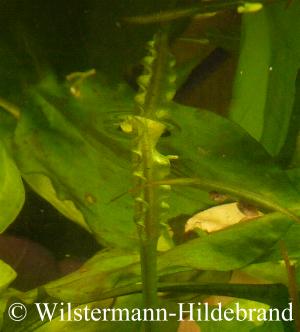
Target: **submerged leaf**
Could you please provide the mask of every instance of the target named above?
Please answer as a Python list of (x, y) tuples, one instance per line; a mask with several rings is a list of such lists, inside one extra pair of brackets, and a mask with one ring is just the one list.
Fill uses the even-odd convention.
[[(278, 212), (257, 219), (238, 224), (221, 231), (188, 242), (171, 249), (159, 255), (158, 260), (159, 277), (167, 276), (175, 272), (198, 270), (227, 271), (243, 268), (256, 261), (271, 249), (288, 231), (292, 223), (284, 218)], [(43, 291), (49, 296), (63, 301), (75, 303), (85, 303), (98, 300), (104, 295), (128, 285), (137, 285), (141, 279), (141, 274), (138, 253), (120, 250), (101, 251), (88, 261), (78, 270), (68, 275), (43, 286)], [(35, 299), (39, 290), (35, 289), (26, 293), (26, 298)]]
[(61, 200), (58, 198), (54, 188), (49, 178), (41, 174), (28, 174), (24, 176), (25, 181), (41, 196), (50, 203), (57, 208), (57, 210), (63, 214), (67, 218), (75, 222), (87, 230), (90, 231), (87, 225), (81, 212), (79, 211), (71, 200)]
[(7, 153), (1, 141), (0, 142), (0, 233), (2, 233), (14, 220), (20, 211), (23, 205), (25, 197), (24, 189), (20, 174), (14, 163)]
[[(131, 266), (139, 261), (139, 255), (136, 253), (117, 250), (112, 250), (110, 251), (103, 251), (98, 253), (84, 264), (80, 269), (64, 277), (49, 283), (43, 287), (44, 289), (49, 296), (65, 301), (75, 303), (85, 303), (97, 300), (102, 293), (110, 291), (118, 285), (133, 283), (136, 279), (140, 272), (139, 265), (132, 269)], [(35, 290), (29, 293), (34, 294)]]
[(187, 267), (195, 269), (226, 271), (240, 268), (248, 265), (256, 260), (277, 243), (289, 229), (293, 222), (284, 219), (279, 213), (274, 213), (257, 219), (238, 224), (221, 231), (213, 233), (207, 236), (189, 241), (170, 250), (159, 257), (159, 266), (160, 270), (169, 269), (176, 267)]
[(230, 117), (244, 128), (255, 138), (260, 141), (270, 154), (277, 156), (286, 141), (291, 120), (295, 91), (295, 83), (300, 63), (299, 59), (300, 51), (299, 41), (300, 33), (300, 25), (299, 21), (300, 5), (296, 2), (287, 9), (283, 1), (266, 7), (258, 13), (243, 15), (241, 52), (235, 82), (232, 105), (230, 111)]
[(1, 272), (0, 279), (0, 292), (1, 292), (7, 288), (11, 282), (15, 279), (17, 275), (16, 273), (11, 267), (1, 260), (0, 261), (0, 268)]
[[(66, 89), (52, 81), (44, 83), (37, 88), (32, 90), (27, 102), (23, 108), (23, 115), (18, 123), (15, 135), (13, 153), (22, 175), (37, 192), (73, 220), (83, 224), (82, 215), (89, 228), (100, 242), (104, 245), (130, 247), (137, 245), (137, 236), (135, 232), (135, 226), (132, 220), (133, 216), (130, 196), (126, 195), (115, 201), (111, 200), (119, 194), (128, 191), (131, 185), (131, 172), (129, 164), (129, 148), (124, 149), (124, 138), (113, 134), (119, 132), (112, 125), (114, 120), (106, 107), (105, 101), (106, 95), (101, 105), (101, 91), (100, 98), (89, 90), (89, 94), (82, 92), (81, 102), (76, 102), (75, 98), (67, 95)], [(76, 113), (70, 117), (62, 113), (56, 103), (68, 110), (64, 113), (71, 112)], [(86, 122), (93, 124), (85, 131)], [(86, 108), (80, 109), (83, 100)], [(72, 121), (77, 122), (78, 126), (73, 125)], [(95, 121), (90, 120), (96, 115)], [(111, 100), (110, 103), (119, 103)], [(89, 108), (91, 102), (93, 107)], [(85, 115), (84, 110), (88, 110)]]
[[(136, 190), (132, 186), (132, 170), (130, 164), (130, 139), (119, 129), (121, 124), (133, 107), (132, 94), (124, 85), (114, 91), (97, 81), (85, 82), (80, 87), (80, 97), (74, 98), (64, 86), (60, 86), (56, 81), (48, 79), (32, 89), (22, 109), (22, 116), (17, 125), (12, 152), (23, 176), (33, 188), (71, 219), (83, 224), (81, 213), (88, 227), (102, 244), (112, 246), (132, 247), (138, 244), (135, 226), (133, 222), (133, 209), (131, 197), (127, 193)], [(195, 183), (191, 181), (188, 186), (172, 186), (169, 217), (174, 217), (182, 213), (193, 214), (213, 204), (205, 190), (215, 190), (246, 201), (269, 210), (276, 210), (298, 220), (297, 211), (299, 207), (300, 195), (294, 188), (286, 174), (278, 168), (274, 162), (261, 146), (244, 131), (233, 123), (210, 112), (200, 111), (172, 103), (170, 111), (172, 120), (167, 120), (165, 125), (170, 135), (161, 138), (157, 148), (165, 155), (177, 155), (180, 159), (171, 161), (172, 177), (187, 178), (197, 179)], [(52, 185), (43, 186), (39, 181), (48, 178)], [(66, 201), (74, 202), (74, 207), (66, 206)]]
[(1, 270), (0, 279), (0, 291), (1, 295), (0, 302), (0, 329), (2, 332), (3, 319), (3, 315), (4, 315), (7, 303), (9, 297), (5, 295), (4, 291), (5, 291), (11, 282), (13, 282), (17, 275), (17, 273), (7, 264), (1, 260), (0, 261), (0, 272)]
[(230, 118), (240, 125), (252, 135), (255, 139), (260, 140), (262, 134), (264, 122), (264, 112), (267, 95), (266, 94), (270, 72), (269, 71), (271, 51), (268, 21), (266, 11), (264, 10), (254, 14), (244, 15), (242, 25), (242, 36), (240, 56), (234, 84), (233, 96), (230, 109)]
[[(173, 164), (173, 179), (168, 182), (176, 190), (176, 184), (180, 185), (181, 194), (185, 195), (185, 186), (192, 186), (207, 190), (214, 190), (221, 193), (226, 193), (235, 198), (241, 198), (245, 201), (266, 209), (279, 211), (298, 221), (297, 209), (299, 209), (300, 195), (284, 171), (279, 168), (274, 161), (255, 140), (238, 126), (222, 117), (210, 112), (194, 110), (190, 108), (174, 105), (172, 110), (173, 118), (179, 130), (174, 129), (171, 136), (162, 140), (163, 152), (167, 150), (168, 154), (181, 156)], [(175, 178), (182, 177), (182, 180)]]
[[(75, 98), (69, 94), (68, 88), (60, 85), (52, 78), (48, 78), (32, 89), (22, 109), (23, 115), (17, 125), (12, 152), (23, 177), (36, 192), (46, 199), (67, 217), (90, 229), (102, 244), (111, 246), (132, 247), (137, 246), (138, 242), (133, 217), (133, 206), (130, 192), (135, 192), (132, 188), (131, 147), (131, 139), (120, 130), (120, 126), (133, 108), (132, 92), (122, 85), (115, 91), (98, 82), (85, 82), (80, 87), (80, 97)], [(189, 188), (182, 196), (180, 192), (173, 191), (170, 196), (174, 204), (169, 216), (174, 217), (181, 213), (192, 213), (203, 206), (210, 204), (210, 200), (205, 193)]]

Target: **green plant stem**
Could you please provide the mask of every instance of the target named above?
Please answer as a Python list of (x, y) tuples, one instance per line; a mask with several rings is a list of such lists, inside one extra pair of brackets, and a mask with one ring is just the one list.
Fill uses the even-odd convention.
[[(142, 121), (138, 122), (138, 135), (135, 147), (139, 152), (135, 157), (134, 163), (137, 165), (140, 175), (136, 177), (135, 186), (142, 187), (135, 205), (135, 216), (140, 242), (141, 269), (143, 289), (144, 304), (145, 308), (152, 308), (154, 309), (158, 307), (157, 285), (157, 245), (160, 232), (159, 210), (161, 197), (160, 196), (159, 187), (143, 186), (144, 183), (151, 182), (157, 180), (157, 160), (155, 160), (154, 152), (156, 143), (157, 136), (156, 129), (151, 126), (157, 121), (156, 111), (160, 101), (160, 90), (167, 59), (167, 35), (161, 32), (157, 34), (154, 48), (155, 57), (151, 71), (151, 75), (145, 92), (145, 96), (143, 104), (140, 108)], [(159, 323), (148, 320), (145, 324), (145, 331), (150, 332), (159, 332)], [(156, 127), (161, 125), (157, 122)]]
[(247, 1), (241, 0), (227, 0), (223, 1), (215, 0), (217, 1), (202, 2), (198, 5), (188, 7), (184, 8), (180, 8), (173, 10), (168, 10), (157, 13), (146, 15), (128, 17), (124, 18), (124, 21), (133, 24), (143, 24), (158, 23), (167, 22), (200, 14), (204, 14), (213, 13), (225, 10), (234, 9), (239, 6), (245, 5), (247, 3), (260, 3), (265, 4), (270, 1), (248, 0)]
[(153, 238), (153, 239), (148, 238), (147, 241), (143, 241), (141, 245), (141, 256), (142, 260), (141, 267), (143, 279), (143, 284), (144, 304), (146, 308), (157, 308), (158, 304), (157, 293), (157, 256), (156, 254), (157, 240)]
[(300, 224), (300, 218), (297, 214), (297, 211), (294, 212), (294, 209), (287, 209), (272, 201), (267, 199), (263, 196), (247, 190), (241, 188), (237, 190), (236, 188), (228, 186), (212, 180), (208, 180), (199, 178), (177, 178), (175, 179), (168, 179), (151, 183), (150, 182), (149, 186), (157, 185), (155, 186), (166, 184), (170, 185), (195, 186), (207, 190), (215, 190), (234, 196), (232, 197), (243, 198), (247, 201), (270, 210), (278, 211), (284, 214), (291, 219)]
[(19, 120), (20, 116), (20, 109), (15, 105), (11, 103), (3, 98), (0, 97), (0, 107), (2, 108), (9, 113), (17, 120)]
[(296, 269), (294, 264), (290, 261), (285, 243), (282, 241), (280, 241), (280, 248), (282, 256), (284, 260), (287, 272), (288, 280), (288, 287), (291, 303), (292, 301), (293, 309), (293, 317), (294, 319), (297, 332), (300, 332), (300, 307), (299, 296), (297, 288)]
[[(187, 294), (188, 293), (202, 295), (213, 295), (226, 296), (238, 298), (242, 298), (268, 304), (272, 306), (285, 306), (288, 299), (288, 290), (283, 284), (268, 284), (264, 285), (260, 284), (223, 284), (219, 283), (199, 284), (190, 282), (188, 283), (158, 283), (158, 291), (163, 292), (170, 292), (174, 295), (174, 292)], [(110, 291), (104, 293), (97, 297), (97, 301), (139, 293), (141, 292), (143, 288), (141, 283), (137, 283), (137, 284), (116, 288)]]
[[(144, 221), (142, 225), (138, 225), (138, 229), (140, 240), (141, 271), (142, 272), (143, 288), (144, 304), (145, 308), (158, 308), (157, 287), (157, 245), (159, 234), (159, 228), (158, 215), (155, 209), (157, 205), (155, 201), (157, 197), (155, 188), (144, 188), (144, 199), (148, 206), (144, 217)], [(142, 148), (144, 161), (144, 175), (147, 180), (152, 178), (151, 159), (151, 153), (147, 147), (147, 136), (142, 144)], [(158, 323), (149, 321), (145, 325), (145, 330), (151, 332), (159, 331), (158, 328)]]

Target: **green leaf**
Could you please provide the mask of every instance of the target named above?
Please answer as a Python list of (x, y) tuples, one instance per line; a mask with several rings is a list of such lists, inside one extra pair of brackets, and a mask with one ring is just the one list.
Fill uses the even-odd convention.
[[(169, 181), (176, 189), (176, 184), (181, 185), (180, 189), (185, 195), (185, 186), (192, 186), (207, 190), (215, 190), (222, 193), (227, 193), (234, 198), (242, 199), (269, 210), (276, 210), (284, 213), (290, 217), (299, 220), (294, 210), (299, 209), (300, 195), (294, 187), (286, 173), (280, 169), (262, 147), (244, 131), (238, 126), (224, 118), (210, 112), (194, 110), (186, 107), (174, 105), (172, 109), (172, 116), (174, 120), (172, 135), (162, 139), (160, 151), (165, 154), (178, 155), (179, 159), (173, 162), (173, 172), (174, 180)], [(183, 177), (182, 181), (174, 177)], [(193, 177), (189, 181), (188, 177)]]
[[(133, 253), (117, 250), (113, 250), (111, 251), (101, 251), (88, 261), (78, 270), (64, 277), (49, 283), (43, 287), (46, 293), (50, 296), (67, 302), (78, 303), (86, 303), (96, 301), (102, 293), (112, 290), (116, 285), (121, 286), (122, 283), (129, 284), (135, 281), (140, 272), (139, 263), (132, 269), (128, 269), (131, 265), (139, 261), (139, 257), (138, 253)], [(37, 290), (34, 290), (29, 292), (33, 297)]]
[(15, 271), (8, 265), (4, 262), (0, 260), (0, 268), (1, 272), (0, 279), (0, 292), (3, 292), (8, 286), (16, 277), (17, 275)]
[(24, 189), (20, 174), (14, 163), (7, 153), (1, 141), (0, 142), (0, 204), (1, 208), (0, 221), (0, 233), (2, 233), (14, 220), (20, 211), (23, 205), (25, 197)]
[(259, 258), (279, 241), (289, 229), (292, 223), (277, 213), (274, 213), (257, 219), (235, 225), (222, 231), (216, 232), (204, 237), (192, 240), (184, 244), (175, 247), (159, 257), (159, 267), (161, 271), (171, 269), (175, 267), (187, 267), (193, 269), (210, 270), (225, 271), (237, 269), (248, 265)]
[[(274, 213), (255, 220), (242, 223), (222, 231), (213, 233), (211, 235), (196, 239), (176, 247), (160, 255), (158, 261), (159, 276), (162, 276), (177, 272), (189, 270), (199, 270), (228, 271), (245, 267), (258, 259), (275, 245), (286, 233), (293, 222), (284, 219), (279, 213)], [(122, 286), (133, 285), (140, 281), (139, 254), (115, 250), (113, 251), (102, 251), (87, 262), (78, 270), (62, 278), (49, 283), (43, 286), (43, 290), (50, 296), (66, 302), (79, 303), (85, 303), (98, 300), (102, 295)], [(33, 298), (37, 296), (37, 290), (32, 290), (27, 294), (27, 298)]]
[(300, 24), (299, 20), (300, 10), (300, 6), (299, 2), (294, 2), (287, 10), (284, 3), (278, 3), (277, 5), (268, 7), (268, 15), (270, 23), (272, 46), (272, 55), (270, 63), (270, 69), (272, 69), (270, 73), (265, 112), (264, 128), (261, 142), (267, 149), (271, 153), (275, 155), (280, 151), (286, 139), (291, 118), (295, 93), (295, 83), (300, 63), (300, 46), (299, 42), (300, 34)]
[(299, 150), (299, 143), (300, 143), (298, 135), (299, 133), (300, 114), (299, 110), (300, 100), (300, 70), (298, 72), (295, 84), (295, 96), (291, 118), (289, 126), (288, 135), (284, 145), (281, 150), (279, 155), (276, 157), (281, 164), (283, 168), (293, 168), (299, 166), (299, 155), (300, 157)]
[[(107, 97), (101, 102), (101, 98), (95, 99), (98, 91), (92, 95), (93, 107), (89, 108), (90, 104), (89, 95), (82, 99), (86, 100), (85, 107), (90, 111), (85, 114), (82, 109), (77, 115), (81, 116), (81, 128), (76, 128), (68, 117), (59, 111), (55, 106), (55, 102), (60, 102), (60, 107), (67, 103), (66, 107), (76, 113), (81, 104), (77, 105), (77, 109), (71, 107), (77, 104), (75, 98), (69, 95), (66, 99), (54, 99), (58, 94), (67, 96), (67, 90), (50, 82), (47, 86), (50, 93), (45, 98), (39, 90), (45, 91), (45, 87), (33, 89), (27, 103), (23, 108), (23, 114), (16, 128), (13, 154), (24, 178), (36, 190), (53, 204), (61, 211), (66, 208), (66, 201), (72, 201), (76, 208), (68, 209), (67, 214), (74, 220), (82, 219), (77, 209), (82, 213), (84, 219), (99, 241), (106, 245), (129, 247), (137, 245), (137, 237), (132, 219), (131, 199), (128, 194), (112, 203), (112, 199), (122, 193), (126, 193), (131, 186), (130, 154), (128, 148), (124, 148), (124, 138), (114, 137), (113, 133), (119, 131), (112, 126), (114, 120), (108, 109), (112, 108), (111, 104), (105, 104)], [(94, 115), (95, 110), (99, 115), (92, 123), (100, 126), (100, 130), (91, 127), (87, 134), (81, 129)], [(47, 178), (51, 180), (51, 185), (47, 188), (38, 180)], [(55, 189), (55, 194), (51, 188), (51, 186)], [(51, 97), (55, 101), (51, 103)], [(91, 136), (93, 132), (95, 137)]]
[[(86, 82), (80, 86), (80, 97), (76, 98), (70, 94), (70, 88), (59, 84), (50, 76), (33, 89), (22, 109), (22, 116), (17, 125), (12, 153), (25, 180), (35, 191), (56, 207), (59, 211), (72, 220), (90, 229), (101, 243), (105, 245), (128, 247), (137, 246), (136, 226), (133, 221), (133, 203), (129, 191), (132, 187), (131, 152), (131, 140), (119, 129), (119, 125), (133, 108), (132, 93), (126, 86), (121, 85), (114, 90), (96, 81)], [(169, 216), (174, 217), (181, 213), (192, 213), (211, 204), (207, 194), (193, 188), (188, 188), (183, 195), (175, 189), (171, 194), (174, 204)]]
[(91, 231), (86, 223), (82, 214), (76, 207), (72, 201), (68, 200), (60, 200), (57, 196), (57, 194), (49, 178), (41, 174), (28, 174), (23, 176), (26, 181), (32, 188), (35, 191), (42, 197), (46, 200), (51, 204), (56, 207), (58, 211), (62, 213), (64, 216), (80, 225), (88, 231)]
[(282, 322), (277, 322), (273, 321), (271, 322), (265, 322), (262, 326), (258, 326), (251, 330), (251, 332), (271, 332), (269, 331), (276, 332), (282, 332), (289, 331), (293, 332), (295, 330), (291, 327), (283, 326)]
[(6, 295), (5, 291), (8, 287), (14, 280), (17, 276), (17, 273), (7, 264), (4, 261), (0, 260), (0, 272), (1, 270), (0, 279), (0, 295), (1, 293), (0, 302), (0, 329), (2, 332), (3, 319), (3, 315), (4, 315), (9, 296)]
[[(197, 269), (203, 269), (225, 271), (243, 267), (251, 263), (260, 257), (282, 238), (292, 223), (285, 220), (278, 214), (271, 214), (259, 219), (243, 223), (223, 231), (217, 232), (203, 238), (196, 239), (170, 250), (159, 257), (159, 264), (160, 276), (167, 275), (175, 271)], [(38, 295), (45, 295), (56, 299), (56, 302), (70, 302), (75, 305), (81, 303), (86, 303), (99, 300), (104, 295), (123, 286), (135, 286), (140, 280), (139, 254), (116, 250), (114, 251), (102, 251), (86, 263), (83, 267), (67, 276), (36, 289), (28, 292), (25, 297), (34, 302)], [(18, 325), (16, 331), (24, 331), (33, 324), (30, 320)], [(67, 323), (60, 323), (56, 320), (51, 323), (44, 325), (40, 328), (58, 328), (55, 322), (60, 326)], [(39, 321), (39, 325), (44, 324), (34, 316), (33, 321)], [(130, 304), (125, 302), (124, 306), (128, 307), (133, 303), (131, 299)], [(6, 321), (8, 331), (11, 323)], [(12, 330), (17, 327), (13, 323)], [(142, 307), (139, 302), (136, 307)], [(82, 328), (88, 328), (84, 324)], [(107, 297), (114, 297), (114, 294)]]
[(233, 98), (231, 103), (230, 112), (230, 118), (249, 132), (255, 139), (260, 140), (263, 131), (264, 119), (264, 110), (267, 96), (266, 95), (268, 84), (271, 51), (270, 46), (269, 28), (266, 9), (254, 14), (247, 14), (243, 15), (242, 24), (242, 38), (240, 56), (234, 84)]
[(255, 138), (261, 141), (264, 147), (273, 155), (278, 155), (286, 140), (291, 119), (294, 97), (296, 76), (300, 65), (299, 57), (300, 51), (299, 41), (300, 33), (300, 25), (299, 21), (300, 7), (299, 3), (295, 2), (287, 9), (283, 1), (270, 6), (266, 6), (264, 10), (254, 14), (244, 14), (243, 19), (243, 38), (241, 46), (241, 53), (235, 81), (235, 86), (230, 113), (230, 117), (244, 128)]
[[(77, 208), (63, 213), (74, 220), (78, 219), (80, 210), (85, 221), (101, 243), (116, 246), (130, 247), (137, 244), (137, 236), (133, 221), (132, 200), (128, 192), (132, 186), (131, 181), (132, 177), (130, 163), (130, 140), (117, 128), (132, 106), (130, 91), (123, 86), (114, 91), (96, 83), (84, 85), (80, 88), (81, 98), (70, 96), (65, 88), (50, 80), (33, 89), (27, 103), (23, 108), (23, 115), (17, 126), (13, 153), (23, 176), (33, 188), (63, 212), (62, 202), (72, 201)], [(281, 211), (294, 219), (298, 218), (292, 210), (299, 207), (299, 193), (293, 188), (287, 175), (279, 169), (265, 151), (248, 135), (233, 123), (210, 112), (200, 111), (174, 104), (171, 111), (173, 120), (170, 124), (171, 137), (162, 138), (159, 149), (166, 154), (181, 156), (179, 160), (173, 162), (173, 175), (177, 177), (197, 177), (197, 186), (172, 187), (169, 217), (174, 217), (181, 213), (190, 214), (213, 204), (206, 193), (197, 189), (218, 191), (228, 193), (236, 198), (241, 198), (268, 209)], [(51, 186), (48, 181), (48, 189), (38, 184), (39, 179), (51, 179)]]
[[(196, 239), (176, 247), (160, 255), (158, 261), (159, 277), (182, 271), (195, 270), (228, 271), (244, 267), (257, 260), (267, 252), (285, 235), (292, 223), (284, 219), (280, 215), (275, 213), (255, 220), (236, 225), (223, 231), (217, 232), (205, 237)], [(69, 275), (43, 286), (44, 291), (51, 297), (74, 303), (84, 303), (93, 301), (116, 288), (135, 284), (140, 281), (140, 270), (138, 254), (115, 251), (105, 251), (99, 253), (86, 263), (78, 270)], [(30, 298), (36, 296), (37, 289), (26, 294)]]
[(255, 278), (261, 279), (273, 282), (274, 283), (279, 283), (287, 285), (287, 280), (288, 278), (286, 268), (282, 260), (281, 262), (269, 261), (271, 262), (266, 262), (254, 264), (252, 264), (242, 270), (245, 272), (249, 275), (254, 277)]
[[(286, 246), (289, 257), (292, 260), (299, 261), (300, 259), (299, 236), (300, 238), (300, 227), (298, 224), (294, 224), (289, 230), (283, 237), (282, 240)], [(269, 253), (261, 258), (260, 262), (264, 262), (269, 261), (277, 262), (282, 261), (283, 263), (283, 258), (280, 249), (279, 245), (275, 245)]]

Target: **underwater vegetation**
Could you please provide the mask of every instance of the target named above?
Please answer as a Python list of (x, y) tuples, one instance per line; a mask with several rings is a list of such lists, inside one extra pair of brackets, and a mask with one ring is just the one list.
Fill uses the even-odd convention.
[[(300, 5), (299, 1), (184, 0), (176, 1), (124, 0), (71, 2), (30, 0), (25, 3), (13, 0), (0, 3), (0, 231), (0, 331), (92, 331), (198, 331), (202, 332), (236, 330), (243, 332), (300, 331), (299, 275), (300, 244), (300, 155), (299, 140), (300, 118)], [(221, 318), (213, 319), (215, 311)]]

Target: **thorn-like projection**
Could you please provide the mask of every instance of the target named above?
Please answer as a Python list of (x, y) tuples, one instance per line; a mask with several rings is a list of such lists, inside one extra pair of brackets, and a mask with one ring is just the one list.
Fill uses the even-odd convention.
[[(148, 53), (142, 62), (144, 69), (143, 73), (138, 79), (139, 91), (135, 98), (136, 105), (134, 114), (128, 117), (120, 126), (124, 132), (133, 135), (132, 145), (132, 158), (134, 186), (137, 189), (132, 192), (134, 199), (134, 219), (136, 223), (141, 245), (141, 258), (143, 285), (144, 304), (146, 308), (154, 308), (158, 307), (157, 290), (157, 245), (160, 234), (169, 234), (168, 230), (163, 232), (163, 228), (167, 219), (167, 212), (169, 208), (168, 199), (171, 187), (164, 185), (152, 185), (165, 179), (170, 175), (170, 160), (177, 157), (160, 154), (157, 148), (158, 141), (164, 132), (168, 129), (169, 109), (175, 93), (175, 75), (173, 71), (174, 61), (168, 50), (168, 42), (166, 33), (158, 33), (153, 40), (147, 44)], [(154, 331), (152, 327), (148, 330)]]

